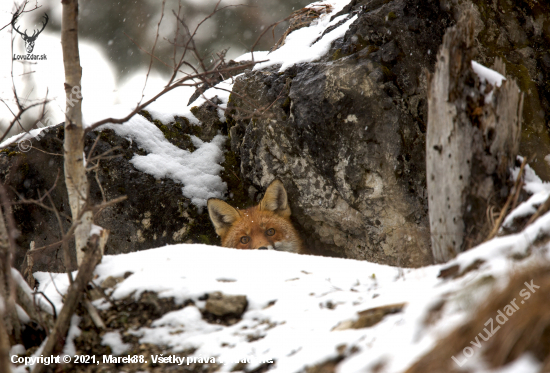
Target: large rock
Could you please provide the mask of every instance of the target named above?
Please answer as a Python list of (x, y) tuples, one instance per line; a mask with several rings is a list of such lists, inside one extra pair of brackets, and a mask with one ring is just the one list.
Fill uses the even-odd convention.
[(239, 120), (239, 113), (250, 111), (252, 107), (237, 95), (230, 97), (236, 123), (230, 128), (232, 149), (240, 155), (242, 173), (257, 189), (265, 188), (273, 178), (281, 178), (285, 183), (296, 222), (305, 231), (306, 241), (315, 251), (387, 264), (406, 266), (421, 266), (432, 262), (427, 214), (425, 171), (425, 67), (431, 66), (445, 28), (450, 23), (448, 15), (437, 7), (424, 6), (424, 2), (393, 1), (366, 9), (358, 5), (347, 10), (359, 16), (344, 37), (335, 42), (330, 53), (320, 62), (301, 64), (280, 73), (277, 67), (247, 73), (237, 80), (234, 91), (247, 98), (254, 98), (257, 106), (266, 107), (272, 103), (270, 116)]
[[(454, 24), (466, 9), (471, 9), (474, 17), (477, 53), (474, 58), (488, 66), (493, 64), (495, 56), (504, 56), (507, 71), (520, 82), (520, 88), (528, 93), (524, 109), (524, 125), (520, 154), (537, 156), (532, 166), (546, 179), (550, 174), (544, 158), (550, 151), (548, 131), (544, 123), (550, 114), (547, 84), (550, 71), (550, 58), (545, 47), (550, 39), (548, 4), (496, 2), (450, 2), (407, 0), (384, 1), (354, 0), (337, 15), (347, 15), (340, 23), (354, 15), (358, 16), (344, 36), (333, 43), (329, 52), (317, 62), (299, 64), (281, 73), (277, 66), (248, 73), (238, 79), (231, 100), (233, 120), (229, 122), (232, 149), (240, 156), (242, 173), (252, 192), (265, 188), (274, 177), (284, 180), (296, 222), (304, 232), (308, 244), (319, 252), (395, 265), (416, 266), (431, 263), (425, 174), (426, 72), (433, 71), (436, 56), (446, 29)], [(255, 108), (269, 108), (266, 114), (250, 117)]]
[[(126, 200), (103, 210), (95, 216), (94, 223), (111, 231), (105, 250), (105, 254), (119, 254), (184, 242), (193, 243), (220, 244), (205, 209), (199, 209), (182, 195), (182, 185), (167, 178), (158, 180), (154, 177), (136, 169), (130, 161), (135, 154), (142, 155), (147, 154), (137, 143), (118, 136), (112, 129), (90, 132), (86, 137), (85, 150), (88, 153), (99, 135), (94, 155), (118, 148), (108, 155), (120, 155), (120, 157), (101, 161), (97, 172), (88, 173), (91, 201), (97, 204), (103, 201), (99, 180), (107, 201), (126, 195)], [(54, 205), (62, 217), (63, 231), (67, 231), (70, 225), (70, 211), (64, 177), (62, 152), (64, 129), (61, 124), (44, 130), (39, 137), (32, 139), (32, 148), (24, 153), (15, 143), (0, 151), (0, 179), (7, 187), (13, 200), (18, 200), (17, 195), (24, 198), (37, 200), (49, 190), (51, 199), (43, 198), (43, 204), (50, 208)], [(61, 231), (54, 212), (33, 203), (15, 205), (13, 209), (17, 226), (21, 233), (18, 238), (18, 250), (15, 256), (14, 264), (18, 269), (23, 263), (26, 270), (25, 253), (29, 248), (31, 241), (35, 241), (35, 249), (42, 249), (34, 255), (33, 271), (64, 271), (63, 257), (60, 245), (56, 244), (61, 241)], [(186, 118), (176, 118), (175, 122), (167, 124), (152, 119), (147, 112), (140, 113), (159, 128), (172, 144), (192, 152), (195, 148), (189, 135), (195, 135), (205, 141), (210, 141), (219, 131), (223, 131), (217, 112), (204, 106), (194, 110), (203, 121), (202, 126), (193, 126)], [(232, 188), (232, 203), (243, 206), (242, 194), (237, 186), (238, 180), (235, 173), (238, 169), (233, 158), (228, 156), (223, 163), (222, 179)]]

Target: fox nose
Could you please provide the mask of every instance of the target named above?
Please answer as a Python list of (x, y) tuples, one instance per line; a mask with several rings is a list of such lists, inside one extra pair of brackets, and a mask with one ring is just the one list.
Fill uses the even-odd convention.
[(258, 250), (268, 250), (268, 248), (264, 246), (260, 247), (259, 246)]

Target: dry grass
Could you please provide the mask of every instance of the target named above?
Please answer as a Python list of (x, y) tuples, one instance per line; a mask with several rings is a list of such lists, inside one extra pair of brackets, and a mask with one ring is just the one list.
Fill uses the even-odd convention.
[[(474, 317), (443, 339), (429, 352), (408, 369), (406, 373), (435, 373), (468, 372), (464, 368), (460, 368), (451, 357), (454, 356), (461, 362), (465, 359), (462, 350), (467, 347), (473, 348), (474, 354), (470, 359), (482, 359), (492, 368), (502, 367), (529, 352), (544, 364), (540, 373), (550, 371), (550, 262), (531, 267), (512, 276), (508, 285), (503, 291), (490, 297), (480, 308)], [(491, 324), (484, 325), (491, 319), (493, 320), (493, 330), (500, 326), (486, 342), (479, 335), (487, 336), (485, 329), (491, 332)], [(501, 326), (497, 322), (498, 310), (506, 314), (506, 309), (510, 314)], [(534, 287), (535, 292), (531, 293), (525, 283), (541, 287)], [(512, 313), (511, 302), (515, 300), (518, 309)], [(481, 343), (481, 349), (470, 342)], [(529, 299), (524, 295), (530, 293)]]

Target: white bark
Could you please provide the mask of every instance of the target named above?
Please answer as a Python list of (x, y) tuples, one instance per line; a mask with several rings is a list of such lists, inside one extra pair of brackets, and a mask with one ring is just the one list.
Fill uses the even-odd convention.
[(83, 251), (87, 243), (92, 222), (92, 211), (84, 211), (89, 188), (86, 173), (86, 167), (84, 157), (84, 132), (82, 126), (82, 120), (81, 105), (82, 101), (81, 88), (81, 78), (82, 70), (80, 64), (78, 45), (78, 0), (62, 0), (62, 33), (61, 37), (65, 72), (65, 87), (67, 104), (66, 111), (64, 149), (64, 161), (65, 179), (73, 221), (79, 224), (75, 231), (76, 254), (79, 267), (84, 256)]
[[(500, 191), (507, 188), (509, 169), (513, 164), (519, 148), (523, 97), (514, 81), (508, 76), (500, 87), (493, 87), (493, 96), (486, 100), (486, 92), (480, 92), (480, 82), (470, 63), (475, 54), (472, 17), (467, 16), (445, 34), (442, 47), (439, 51), (434, 75), (430, 77), (428, 91), (428, 120), (426, 140), (427, 182), (432, 250), (436, 262), (446, 262), (461, 252), (484, 241), (492, 227), (485, 214), (491, 206), (498, 208), (502, 206), (500, 199), (505, 198)], [(494, 69), (504, 75), (504, 64), (497, 58)]]

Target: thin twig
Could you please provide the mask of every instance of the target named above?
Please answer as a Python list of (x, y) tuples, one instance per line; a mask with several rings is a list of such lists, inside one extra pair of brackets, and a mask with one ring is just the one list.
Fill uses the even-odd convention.
[(53, 303), (43, 292), (39, 291), (35, 291), (33, 294), (33, 301), (36, 307), (35, 296), (38, 294), (42, 295), (50, 305), (52, 308), (53, 314), (53, 318), (55, 322), (57, 319), (57, 312), (55, 307)]
[(63, 157), (63, 154), (51, 153), (35, 147), (32, 147), (32, 149), (36, 150), (43, 153), (54, 156), (59, 156)]
[(158, 39), (159, 35), (160, 26), (163, 18), (164, 16), (164, 11), (166, 0), (163, 0), (161, 6), (161, 15), (159, 21), (157, 25), (157, 30), (154, 43), (151, 52), (151, 56), (149, 66), (147, 71), (144, 85), (142, 91), (142, 95), (138, 104), (139, 105), (142, 101), (144, 97), (148, 79), (153, 63), (153, 57)]
[(526, 227), (530, 225), (541, 216), (547, 212), (550, 208), (550, 195), (545, 201), (544, 203), (540, 205), (536, 212), (530, 218), (526, 225)]
[[(35, 10), (42, 7), (43, 6), (38, 6), (38, 4), (36, 3), (34, 8), (29, 10), (24, 10), (26, 5), (30, 2), (29, 1), (25, 1), (25, 2), (21, 4), (14, 14), (13, 17), (17, 18), (17, 17), (23, 13), (27, 13)], [(11, 25), (11, 22), (2, 27), (0, 30), (1, 31), (7, 27)]]
[[(514, 194), (510, 194), (507, 199), (505, 204), (496, 222), (493, 227), (493, 228), (488, 236), (485, 241), (487, 241), (495, 237), (506, 215), (509, 206), (514, 198)], [(523, 172), (526, 165), (528, 161), (527, 157), (525, 157), (520, 167), (520, 169), (516, 179), (514, 187), (517, 189), (519, 189), (521, 182)]]
[[(91, 155), (91, 153), (89, 154), (89, 158), (87, 162), (90, 163), (96, 160), (103, 160), (107, 158), (106, 156), (111, 153), (118, 150), (120, 150), (123, 148), (120, 146), (116, 146), (112, 148), (111, 148), (99, 155), (92, 157), (90, 157)], [(119, 157), (122, 155), (114, 155), (116, 156), (111, 156), (111, 158), (115, 157)]]
[[(152, 98), (144, 103), (138, 106), (129, 114), (126, 117), (117, 119), (113, 118), (107, 118), (94, 123), (85, 129), (84, 132), (85, 134), (96, 129), (96, 128), (100, 126), (108, 123), (117, 124), (121, 124), (126, 122), (146, 107), (163, 95), (172, 90), (178, 87), (183, 86), (182, 82), (199, 78), (220, 72), (218, 71), (208, 71), (208, 72), (190, 76), (184, 78), (171, 85), (166, 87), (162, 90), (156, 95)], [(256, 62), (252, 62), (235, 67), (231, 67), (223, 69), (223, 73), (224, 72), (251, 67), (260, 62), (265, 62), (263, 61)], [(198, 84), (192, 84), (195, 86)]]
[(91, 318), (94, 324), (98, 329), (102, 329), (102, 330), (106, 329), (106, 327), (97, 310), (90, 301), (90, 300), (86, 298), (83, 303)]

